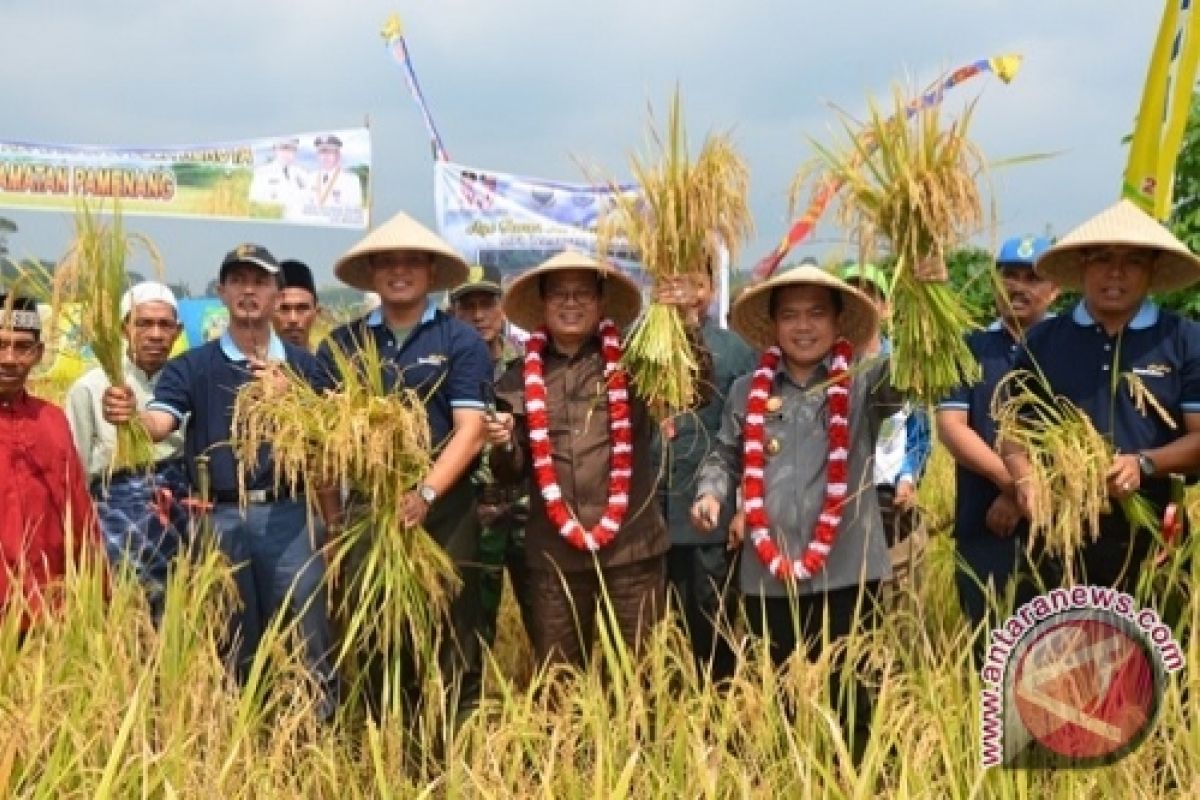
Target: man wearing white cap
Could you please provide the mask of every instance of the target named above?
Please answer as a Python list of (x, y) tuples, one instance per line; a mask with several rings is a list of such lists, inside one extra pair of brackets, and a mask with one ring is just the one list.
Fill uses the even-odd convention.
[[(1079, 407), (1116, 451), (1107, 473), (1107, 493), (1116, 502), (1140, 493), (1162, 515), (1171, 499), (1170, 475), (1200, 472), (1200, 325), (1156, 306), (1148, 295), (1182, 289), (1200, 280), (1200, 260), (1170, 231), (1125, 199), (1077, 227), (1037, 259), (1035, 272), (1068, 290), (1081, 291), (1082, 298), (1072, 311), (1046, 321), (1030, 332), (1014, 368), (1040, 374), (1047, 390)], [(1158, 533), (1134, 528), (1117, 502), (1112, 503), (1112, 512), (1102, 515), (1094, 537), (1075, 554), (1075, 579), (1084, 583), (1114, 587), (1132, 594)], [(1009, 441), (1003, 448), (1006, 465), (1015, 484), (1018, 504), (1028, 517), (1035, 501), (1028, 454)], [(1061, 583), (1068, 571), (1062, 560), (1042, 557), (1039, 572), (1050, 588)]]
[[(75, 445), (85, 469), (96, 506), (107, 553), (115, 569), (126, 564), (144, 586), (154, 618), (160, 617), (168, 566), (186, 533), (186, 514), (176, 500), (186, 494), (187, 479), (183, 461), (183, 433), (177, 430), (155, 445), (155, 463), (152, 473), (142, 469), (111, 470), (117, 428), (103, 419), (102, 398), (110, 384), (104, 370), (97, 366), (79, 378), (66, 395), (65, 410)], [(128, 344), (123, 371), (141, 409), (151, 400), (161, 369), (166, 363), (181, 328), (176, 298), (166, 285), (149, 281), (137, 284), (123, 295), (120, 308)]]

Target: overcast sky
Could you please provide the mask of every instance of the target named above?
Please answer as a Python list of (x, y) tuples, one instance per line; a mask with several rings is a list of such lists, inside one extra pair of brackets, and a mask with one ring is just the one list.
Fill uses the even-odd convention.
[[(1117, 198), (1126, 153), (1120, 140), (1131, 128), (1163, 4), (1107, 0), (943, 0), (803, 2), (796, 0), (422, 0), (399, 5), (393, 0), (215, 0), (172, 2), (141, 0), (0, 0), (4, 31), (0, 57), (0, 139), (60, 143), (162, 145), (209, 142), (360, 125), (369, 114), (373, 135), (376, 220), (404, 210), (433, 226), (431, 153), (422, 121), (378, 32), (390, 11), (400, 11), (419, 76), (452, 158), (467, 164), (549, 178), (580, 180), (580, 161), (624, 177), (628, 151), (643, 143), (648, 102), (662, 108), (677, 81), (683, 91), (688, 128), (695, 143), (708, 129), (729, 130), (750, 165), (756, 234), (738, 265), (745, 269), (775, 243), (787, 227), (786, 190), (796, 168), (813, 155), (808, 137), (830, 142), (837, 120), (831, 105), (860, 114), (869, 95), (886, 96), (895, 80), (922, 87), (946, 70), (991, 55), (1017, 51), (1026, 57), (1022, 71), (1008, 87), (991, 76), (973, 79), (950, 95), (949, 109), (978, 98), (973, 136), (990, 159), (1063, 150), (1054, 160), (1002, 170), (993, 176), (1002, 236), (1050, 228), (1061, 234)], [(241, 241), (258, 241), (282, 257), (301, 257), (315, 268), (319, 283), (330, 282), (332, 262), (359, 237), (355, 232), (276, 225), (137, 218), (128, 226), (149, 234), (165, 254), (171, 276), (202, 290), (225, 251)], [(58, 258), (70, 237), (68, 215), (0, 210), (21, 228), (9, 241), (14, 255)], [(838, 248), (838, 231), (827, 222), (797, 255), (822, 256)]]

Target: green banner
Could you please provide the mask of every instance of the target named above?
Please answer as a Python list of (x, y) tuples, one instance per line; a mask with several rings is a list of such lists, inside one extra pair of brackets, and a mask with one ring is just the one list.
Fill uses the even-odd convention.
[(0, 142), (0, 207), (33, 210), (74, 210), (78, 200), (119, 204), (124, 214), (255, 221), (365, 229), (369, 226), (370, 134), (367, 128), (308, 133), (226, 143), (145, 148)]

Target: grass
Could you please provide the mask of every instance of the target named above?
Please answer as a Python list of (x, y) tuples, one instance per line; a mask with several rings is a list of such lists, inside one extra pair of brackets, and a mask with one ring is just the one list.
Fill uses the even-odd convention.
[[(1068, 772), (980, 770), (980, 679), (970, 666), (970, 631), (959, 614), (954, 587), (954, 549), (947, 533), (953, 510), (952, 461), (936, 447), (918, 496), (933, 535), (926, 558), (876, 632), (847, 639), (848, 661), (864, 661), (863, 678), (877, 690), (875, 723), (860, 766), (850, 763), (831, 702), (828, 677), (832, 649), (813, 664), (798, 658), (774, 672), (758, 642), (737, 637), (737, 673), (723, 695), (697, 680), (678, 630), (663, 626), (636, 662), (613, 641), (601, 641), (598, 660), (585, 672), (548, 674), (534, 668), (511, 593), (506, 593), (496, 645), (487, 655), (486, 699), (478, 712), (457, 729), (445, 722), (447, 693), (432, 670), (421, 721), (394, 707), (373, 723), (351, 705), (328, 726), (316, 722), (317, 692), (298, 657), (294, 631), (281, 624), (268, 633), (246, 686), (235, 686), (222, 660), (222, 609), (234, 600), (229, 565), (206, 549), (178, 567), (168, 584), (165, 619), (156, 631), (140, 592), (127, 575), (115, 575), (106, 589), (93, 563), (80, 564), (66, 579), (62, 609), (18, 644), (17, 607), (0, 617), (0, 796), (27, 798), (338, 798), (780, 798), (969, 798), (1013, 800), (1107, 796), (1137, 798), (1200, 796), (1200, 638), (1200, 608), (1190, 593), (1200, 580), (1194, 537), (1146, 584), (1158, 608), (1184, 607), (1176, 637), (1185, 649), (1187, 667), (1171, 679), (1154, 732), (1134, 754), (1110, 767)], [(1200, 522), (1200, 492), (1190, 493), (1190, 519)], [(331, 430), (355, 417), (345, 412), (327, 423)], [(294, 429), (276, 439), (277, 445), (299, 442)], [(381, 418), (375, 432), (382, 436), (390, 423)], [(280, 417), (297, 410), (281, 402)]]
[[(601, 641), (599, 660), (581, 674), (530, 672), (528, 653), (519, 637), (504, 634), (490, 658), (486, 701), (458, 731), (395, 718), (380, 726), (347, 713), (325, 728), (313, 716), (315, 698), (285, 628), (270, 632), (247, 687), (233, 686), (220, 659), (219, 608), (232, 600), (228, 568), (215, 553), (204, 552), (172, 576), (162, 630), (153, 630), (138, 588), (119, 575), (106, 593), (93, 565), (85, 564), (67, 580), (63, 610), (34, 631), (19, 649), (13, 614), (0, 623), (0, 792), (11, 797), (219, 797), (223, 798), (512, 797), (579, 798), (624, 797), (1037, 798), (1194, 796), (1200, 789), (1200, 732), (1193, 723), (1200, 711), (1200, 640), (1190, 634), (1200, 622), (1200, 605), (1191, 603), (1178, 633), (1190, 665), (1168, 687), (1157, 727), (1141, 748), (1115, 766), (1083, 771), (980, 771), (978, 749), (980, 680), (970, 667), (969, 631), (958, 616), (952, 588), (953, 551), (945, 537), (936, 538), (919, 578), (876, 633), (846, 640), (849, 658), (864, 657), (863, 678), (877, 689), (876, 721), (860, 767), (850, 763), (830, 701), (827, 675), (832, 649), (814, 664), (798, 658), (774, 673), (756, 641), (738, 639), (738, 671), (723, 696), (696, 679), (677, 629), (661, 627), (638, 662), (626, 656), (615, 642)], [(934, 516), (945, 499), (946, 458), (939, 455), (920, 497)], [(500, 623), (509, 634), (520, 625), (510, 601)], [(1193, 565), (1182, 577), (1185, 599), (1200, 575)], [(524, 670), (527, 682), (508, 677)]]

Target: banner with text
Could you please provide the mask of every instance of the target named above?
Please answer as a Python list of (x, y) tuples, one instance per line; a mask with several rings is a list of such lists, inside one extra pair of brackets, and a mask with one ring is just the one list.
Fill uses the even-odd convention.
[[(434, 163), (437, 224), (439, 233), (469, 261), (498, 267), (506, 278), (523, 272), (567, 247), (595, 253), (596, 227), (600, 219), (613, 205), (614, 190), (608, 186), (557, 182), (468, 167), (448, 161)], [(617, 259), (622, 269), (641, 281), (642, 271), (631, 253)], [(620, 186), (620, 191), (636, 193), (636, 186)]]
[(369, 227), (370, 130), (362, 128), (315, 132), (236, 142), (165, 147), (112, 147), (0, 142), (0, 207), (33, 210), (73, 210), (80, 199), (110, 207), (117, 202), (124, 214), (201, 218), (355, 228)]

